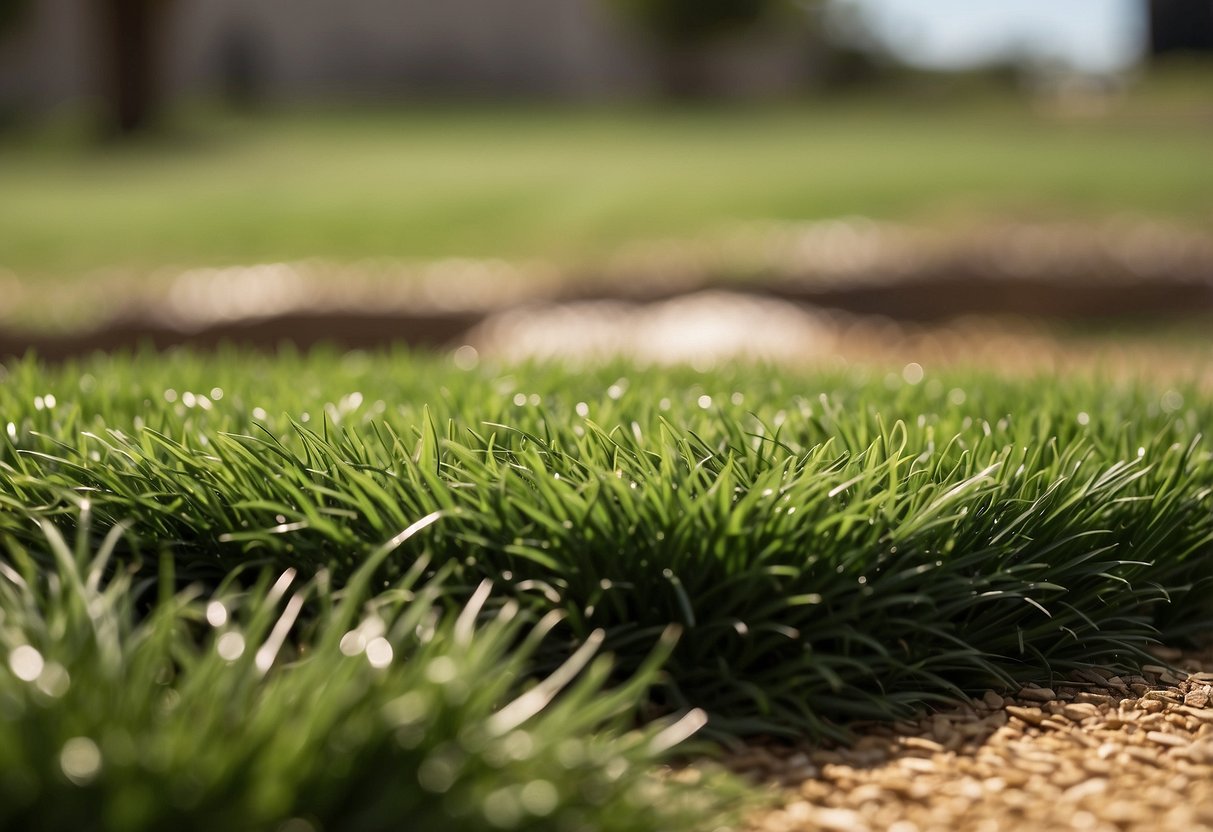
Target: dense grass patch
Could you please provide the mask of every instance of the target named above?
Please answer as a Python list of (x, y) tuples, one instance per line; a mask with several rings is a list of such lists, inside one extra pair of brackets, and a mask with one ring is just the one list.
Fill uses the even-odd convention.
[(247, 582), (226, 581), (212, 591), (174, 589), (170, 560), (159, 574), (107, 568), (119, 536), (111, 534), (95, 555), (85, 546), (72, 550), (49, 524), (42, 540), (55, 565), (41, 566), (18, 546), (0, 566), (0, 734), (0, 825), (7, 829), (90, 830), (385, 830), (406, 823), (420, 829), (636, 830), (713, 828), (739, 793), (726, 782), (694, 794), (676, 780), (658, 777), (653, 765), (703, 723), (701, 714), (629, 731), (630, 717), (669, 646), (668, 638), (625, 685), (608, 690), (609, 659), (596, 654), (600, 638), (590, 638), (554, 673), (532, 685), (530, 655), (549, 637), (558, 613), (530, 623), (516, 602), (490, 607), (487, 583), (456, 615), (444, 612), (439, 584), (419, 582), (422, 563), (382, 592), (370, 590), (375, 564), (393, 550), (384, 546), (338, 591), (323, 571), (306, 580), (293, 569)]
[(566, 615), (556, 634), (569, 648), (537, 651), (535, 666), (552, 667), (599, 629), (625, 672), (640, 667), (671, 623), (685, 631), (649, 699), (659, 710), (704, 706), (717, 730), (832, 733), (849, 718), (887, 716), (958, 691), (1031, 679), (1086, 663), (1131, 664), (1152, 637), (1178, 638), (1210, 624), (1207, 595), (1213, 570), (1213, 453), (1200, 431), (1213, 414), (1213, 402), (1194, 389), (1044, 378), (1014, 381), (958, 372), (909, 384), (899, 375), (734, 368), (707, 373), (614, 366), (585, 371), (534, 366), (455, 368), (449, 361), (408, 356), (180, 356), (100, 359), (51, 370), (29, 361), (12, 365), (0, 393), (0, 533), (9, 548), (51, 562), (40, 520), (71, 532), (83, 498), (89, 501), (98, 535), (117, 522), (129, 524), (119, 558), (170, 556), (181, 580), (222, 587), (232, 569), (245, 563), (297, 569), (303, 581), (325, 568), (339, 583), (403, 528), (436, 511), (441, 517), (384, 561), (375, 579), (396, 580), (425, 555), (457, 596), (468, 597), (482, 581), (540, 614), (556, 608)]

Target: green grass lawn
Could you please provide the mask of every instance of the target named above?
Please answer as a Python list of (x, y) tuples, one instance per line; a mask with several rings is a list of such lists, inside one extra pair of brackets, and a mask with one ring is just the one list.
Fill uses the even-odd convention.
[(1208, 393), (1141, 383), (1042, 378), (1010, 381), (975, 372), (930, 373), (912, 385), (898, 374), (774, 370), (740, 366), (713, 371), (493, 366), (459, 369), (443, 357), (314, 354), (102, 357), (49, 369), (29, 359), (4, 368), (0, 393), (0, 816), (4, 827), (139, 829), (385, 828), (407, 818), (451, 829), (717, 829), (745, 800), (728, 780), (692, 792), (652, 769), (707, 719), (708, 734), (841, 736), (853, 718), (890, 718), (968, 691), (1011, 687), (1089, 664), (1134, 667), (1151, 641), (1178, 643), (1213, 626), (1207, 599), (1213, 580), (1213, 449), (1201, 433), (1213, 414)]
[[(1208, 389), (1149, 380), (1002, 378), (977, 370), (915, 375), (736, 366), (710, 370), (491, 364), (460, 370), (449, 358), (407, 355), (223, 353), (96, 357), (49, 368), (29, 359), (0, 366), (0, 828), (378, 830), (410, 822), (429, 829), (678, 830), (726, 829), (746, 799), (727, 778), (693, 790), (656, 770), (693, 735), (843, 737), (853, 719), (889, 719), (964, 693), (1011, 687), (1091, 664), (1134, 667), (1154, 640), (1175, 644), (1213, 630), (1213, 446), (1204, 435), (1213, 417)], [(1213, 219), (1207, 125), (1183, 109), (1062, 121), (1003, 103), (956, 107), (825, 102), (815, 107), (654, 111), (475, 110), (291, 114), (210, 122), (138, 147), (86, 148), (59, 133), (7, 138), (0, 145), (0, 266), (32, 278), (72, 279), (94, 271), (306, 257), (489, 255), (591, 259), (633, 240), (706, 232), (746, 219), (805, 219), (849, 213), (963, 223), (984, 215), (1098, 217), (1123, 210), (1201, 225)]]
[(985, 217), (1099, 217), (1125, 212), (1206, 225), (1213, 219), (1213, 172), (1206, 112), (1125, 104), (1104, 116), (1081, 119), (1042, 115), (1023, 102), (978, 99), (948, 102), (908, 97), (825, 101), (790, 107), (714, 107), (697, 110), (486, 108), (293, 112), (250, 119), (187, 117), (171, 136), (130, 147), (90, 147), (60, 131), (37, 131), (0, 140), (0, 266), (27, 277), (71, 277), (107, 267), (148, 272), (166, 264), (209, 265), (317, 256), (351, 260), (376, 255), (427, 258), (456, 255), (590, 259), (631, 241), (700, 234), (748, 220), (803, 220), (849, 214), (962, 223)]

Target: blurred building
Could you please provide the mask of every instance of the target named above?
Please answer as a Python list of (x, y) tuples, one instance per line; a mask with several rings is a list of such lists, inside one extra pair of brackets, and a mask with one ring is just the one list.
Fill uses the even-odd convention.
[[(279, 0), (172, 0), (164, 3), (158, 41), (159, 85), (164, 93), (257, 92), (276, 99), (371, 95), (428, 95), (606, 97), (644, 92), (658, 82), (659, 66), (645, 37), (618, 18), (603, 0)], [(102, 45), (97, 31), (97, 4), (88, 0), (34, 0), (25, 21), (0, 42), (0, 104), (40, 110), (95, 95), (101, 82), (96, 76)], [(732, 45), (714, 57), (719, 76), (738, 91), (785, 91), (798, 84), (804, 69), (804, 38), (798, 33), (771, 31)]]
[(1213, 52), (1213, 0), (1150, 0), (1149, 18), (1150, 32), (1150, 50), (1152, 55), (1163, 55), (1188, 52)]

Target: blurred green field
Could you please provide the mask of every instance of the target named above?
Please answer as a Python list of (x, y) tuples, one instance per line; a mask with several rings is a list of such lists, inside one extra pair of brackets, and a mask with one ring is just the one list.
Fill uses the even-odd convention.
[(64, 278), (112, 267), (141, 271), (167, 264), (210, 265), (317, 256), (336, 258), (477, 256), (542, 257), (574, 262), (594, 258), (632, 241), (701, 234), (749, 220), (795, 220), (847, 215), (959, 224), (1006, 217), (1094, 219), (1125, 212), (1205, 227), (1213, 218), (1213, 160), (1209, 114), (1187, 100), (1150, 106), (1124, 102), (1099, 115), (1067, 116), (1032, 108), (1027, 101), (974, 99), (972, 103), (911, 97), (836, 100), (793, 106), (668, 109), (636, 106), (601, 109), (514, 108), (310, 109), (239, 118), (194, 112), (178, 120), (170, 134), (131, 146), (99, 146), (82, 139), (82, 131), (46, 127), (0, 137), (0, 266), (27, 278)]

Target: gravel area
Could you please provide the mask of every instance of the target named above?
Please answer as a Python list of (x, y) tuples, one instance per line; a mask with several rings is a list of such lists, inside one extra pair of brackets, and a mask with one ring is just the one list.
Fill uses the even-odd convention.
[(915, 721), (866, 727), (852, 746), (833, 748), (771, 744), (754, 744), (729, 757), (727, 766), (775, 790), (775, 805), (749, 817), (748, 832), (789, 832), (796, 830), (923, 832), (930, 830), (1081, 830), (1085, 832), (1119, 832), (1123, 830), (1213, 830), (1213, 650), (1195, 653), (1160, 650), (1158, 664), (1144, 666), (1141, 675), (1118, 676), (1106, 671), (1081, 670), (1047, 687), (1028, 687), (1005, 697), (992, 691), (968, 704), (928, 714)]

